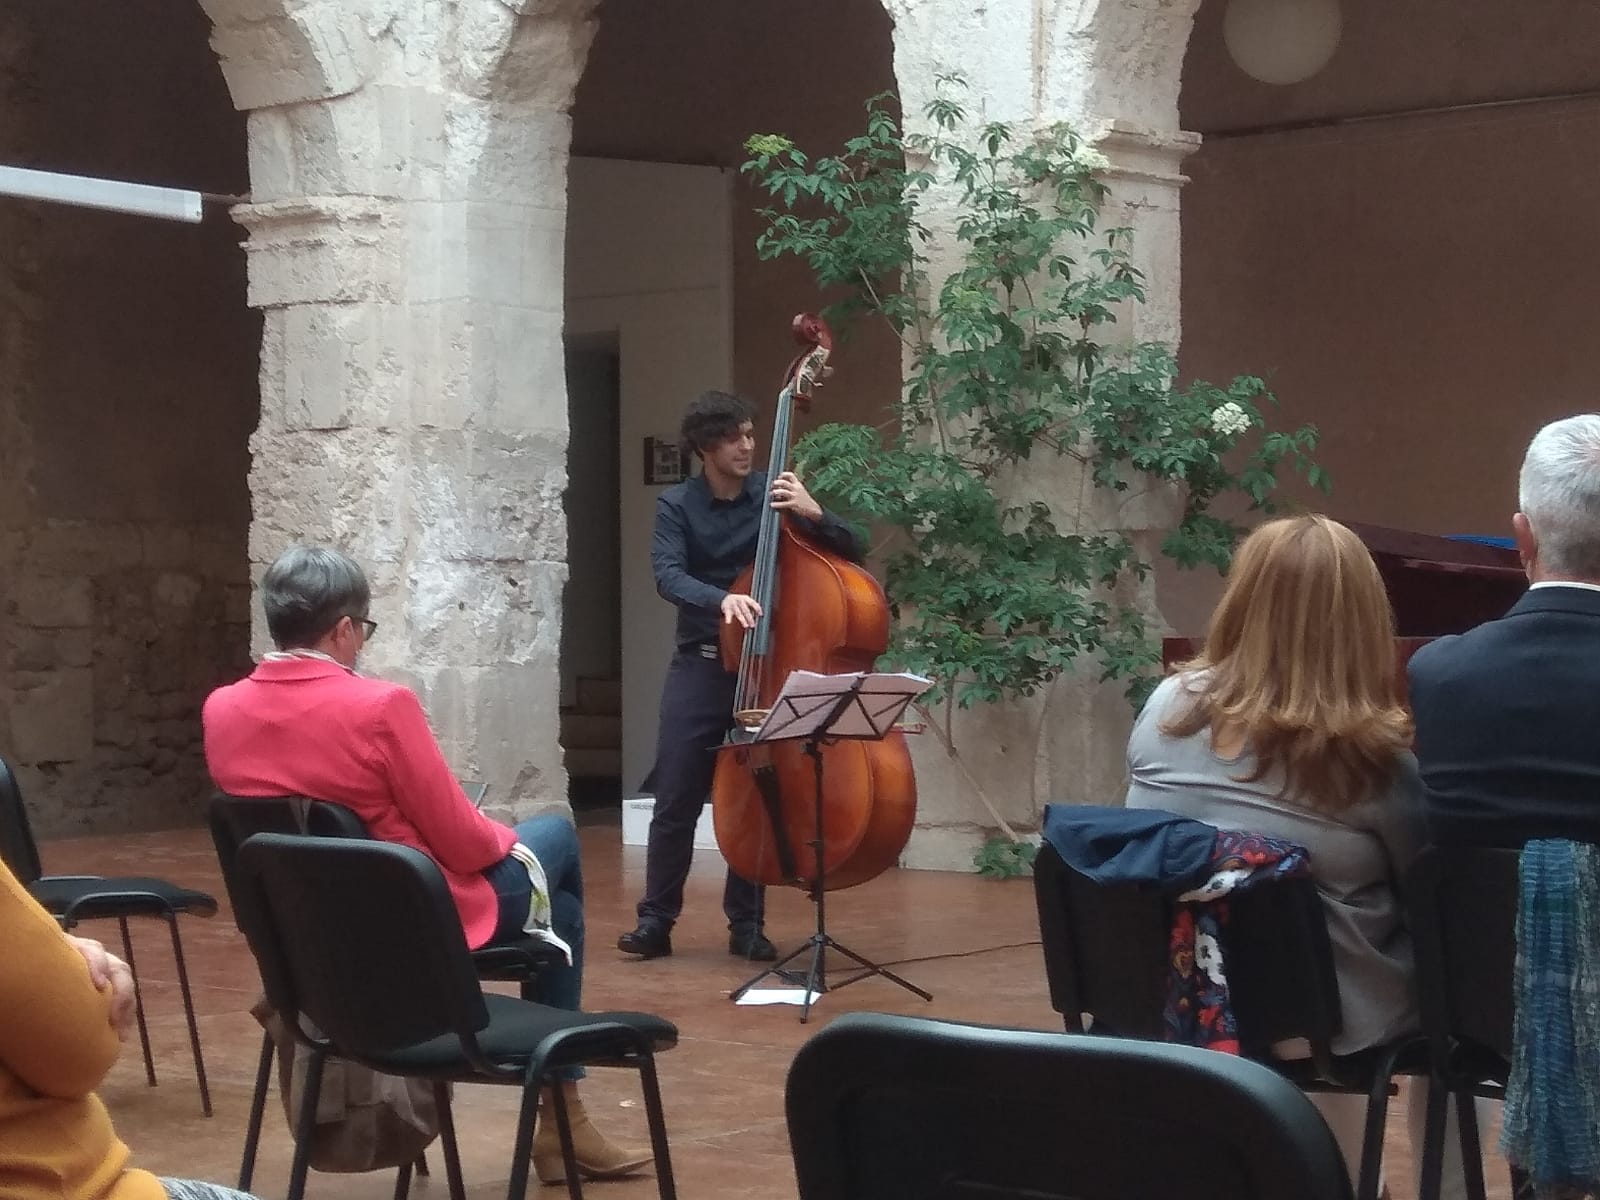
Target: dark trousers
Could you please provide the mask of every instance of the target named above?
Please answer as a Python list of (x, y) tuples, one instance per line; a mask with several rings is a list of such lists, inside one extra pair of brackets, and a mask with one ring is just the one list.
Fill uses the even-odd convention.
[[(718, 747), (730, 726), (737, 676), (724, 670), (719, 659), (705, 657), (695, 648), (677, 651), (670, 664), (661, 700), (657, 755), (653, 774), (655, 802), (648, 837), (645, 891), (636, 911), (640, 922), (670, 929), (682, 910), (684, 885), (692, 864), (694, 829), (711, 790)], [(728, 871), (722, 904), (731, 929), (742, 931), (761, 927), (762, 889)]]

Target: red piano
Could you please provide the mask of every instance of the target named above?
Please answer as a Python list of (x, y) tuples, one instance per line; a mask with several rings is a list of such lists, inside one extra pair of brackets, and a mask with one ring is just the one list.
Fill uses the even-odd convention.
[[(1377, 526), (1347, 522), (1373, 555), (1396, 615), (1397, 645), (1404, 686), (1404, 665), (1416, 650), (1437, 636), (1463, 632), (1510, 610), (1528, 584), (1516, 551), (1505, 547)], [(1203, 637), (1171, 637), (1163, 639), (1163, 663), (1168, 667), (1194, 656), (1203, 646)]]

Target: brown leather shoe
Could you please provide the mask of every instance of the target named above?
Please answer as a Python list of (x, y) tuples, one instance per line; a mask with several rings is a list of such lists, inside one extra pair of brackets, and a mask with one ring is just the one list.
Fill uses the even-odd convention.
[[(580, 1178), (594, 1180), (616, 1178), (634, 1173), (654, 1161), (651, 1149), (616, 1144), (604, 1137), (592, 1124), (578, 1096), (575, 1083), (565, 1083), (564, 1089), (575, 1157)], [(565, 1182), (566, 1172), (561, 1150), (558, 1124), (549, 1088), (541, 1093), (537, 1125), (532, 1146), (532, 1164), (537, 1177), (544, 1185)]]

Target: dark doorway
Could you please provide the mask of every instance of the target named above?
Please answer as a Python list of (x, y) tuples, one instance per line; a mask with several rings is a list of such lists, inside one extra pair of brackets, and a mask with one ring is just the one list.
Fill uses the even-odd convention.
[(615, 337), (568, 339), (565, 361), (569, 408), (568, 482), (564, 502), (568, 533), (568, 577), (564, 590), (560, 656), (561, 728), (571, 805), (580, 819), (609, 816), (621, 819), (621, 651), (619, 457), (620, 357)]

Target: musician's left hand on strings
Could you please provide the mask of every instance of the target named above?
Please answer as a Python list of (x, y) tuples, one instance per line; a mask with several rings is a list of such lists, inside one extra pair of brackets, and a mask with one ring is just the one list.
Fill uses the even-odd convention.
[(821, 520), (823, 509), (811, 496), (803, 484), (793, 472), (785, 471), (777, 476), (772, 485), (771, 492), (772, 508), (791, 512), (797, 516), (813, 521)]

